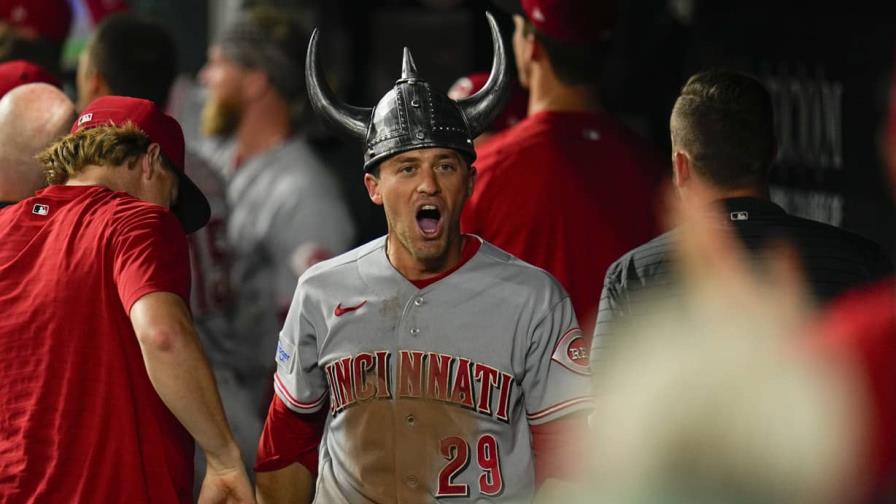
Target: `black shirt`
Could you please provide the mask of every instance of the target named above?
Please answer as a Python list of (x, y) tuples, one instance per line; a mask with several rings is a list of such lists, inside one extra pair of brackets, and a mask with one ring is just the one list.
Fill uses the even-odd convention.
[[(734, 198), (721, 201), (725, 209), (724, 217), (730, 222), (745, 248), (754, 259), (772, 247), (783, 242), (791, 244), (799, 255), (806, 278), (818, 302), (826, 303), (846, 290), (884, 277), (892, 271), (891, 261), (879, 245), (858, 235), (830, 225), (789, 215), (780, 207), (767, 200), (752, 198)], [(672, 297), (680, 295), (678, 278), (670, 254), (679, 230), (672, 230), (626, 253), (609, 267), (605, 278), (592, 345), (593, 352), (604, 348), (618, 323), (644, 316), (647, 304), (639, 301), (646, 291)]]

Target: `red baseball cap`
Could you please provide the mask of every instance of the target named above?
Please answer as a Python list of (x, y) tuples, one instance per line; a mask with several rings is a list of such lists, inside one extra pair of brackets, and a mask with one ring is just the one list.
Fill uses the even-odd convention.
[[(528, 93), (514, 80), (510, 86), (509, 96), (503, 110), (487, 129), (494, 131), (500, 131), (511, 127), (526, 118), (528, 111)], [(489, 72), (476, 72), (460, 78), (452, 85), (448, 92), (448, 96), (453, 100), (457, 100), (471, 96), (483, 88), (489, 76)]]
[(47, 83), (61, 89), (61, 84), (57, 78), (38, 65), (24, 60), (14, 60), (0, 63), (0, 98), (16, 87), (24, 84), (35, 83)]
[(39, 36), (60, 43), (64, 42), (70, 29), (72, 14), (68, 0), (0, 0), (0, 20), (18, 28), (32, 31)]
[(508, 13), (523, 15), (531, 22), (540, 33), (557, 41), (574, 44), (599, 43), (609, 39), (615, 26), (617, 13), (615, 0), (492, 0), (495, 5)]
[(123, 0), (83, 0), (90, 13), (92, 21), (97, 24), (106, 17), (112, 14), (129, 10), (128, 4)]
[(73, 125), (70, 132), (75, 133), (82, 130), (105, 125), (122, 126), (130, 122), (145, 133), (151, 141), (158, 144), (163, 155), (173, 164), (180, 183), (177, 201), (170, 210), (178, 217), (187, 233), (193, 232), (203, 227), (210, 219), (210, 209), (208, 201), (202, 192), (185, 173), (185, 143), (181, 127), (175, 119), (161, 111), (153, 101), (138, 98), (115, 96), (105, 96), (95, 100), (86, 107)]

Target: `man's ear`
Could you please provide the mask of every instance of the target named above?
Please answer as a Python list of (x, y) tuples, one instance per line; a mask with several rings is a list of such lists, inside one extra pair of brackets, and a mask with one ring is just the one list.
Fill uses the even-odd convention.
[(673, 154), (673, 182), (676, 188), (677, 189), (681, 189), (688, 183), (691, 178), (691, 169), (692, 171), (691, 161), (687, 153), (677, 149)]
[(525, 37), (526, 41), (524, 48), (524, 53), (527, 59), (531, 61), (543, 61), (546, 57), (546, 53), (544, 47), (535, 35), (534, 33), (531, 33)]
[(93, 71), (88, 77), (88, 85), (90, 88), (91, 95), (95, 97), (101, 97), (113, 94), (105, 78), (97, 71)]
[(374, 204), (379, 205), (383, 205), (383, 200), (380, 191), (380, 186), (379, 179), (370, 173), (365, 173), (364, 178), (364, 184), (367, 189), (369, 197)]
[(151, 143), (146, 152), (140, 159), (139, 162), (142, 176), (147, 180), (150, 180), (157, 175), (156, 170), (159, 169), (163, 169), (159, 159), (161, 155), (159, 143)]

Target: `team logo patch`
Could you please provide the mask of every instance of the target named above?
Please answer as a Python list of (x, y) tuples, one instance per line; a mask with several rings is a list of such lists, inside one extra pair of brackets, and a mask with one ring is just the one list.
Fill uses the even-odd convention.
[(78, 122), (78, 126), (79, 126), (93, 119), (93, 114), (91, 113), (86, 113), (79, 117)]
[(552, 356), (552, 360), (557, 362), (573, 372), (584, 375), (590, 375), (590, 350), (587, 345), (579, 328), (573, 328), (566, 332), (559, 340)]
[(49, 206), (44, 204), (36, 204), (33, 206), (32, 213), (41, 216), (47, 216), (49, 213)]
[(288, 371), (292, 361), (294, 353), (294, 349), (292, 345), (281, 340), (278, 343), (275, 358), (278, 367), (282, 367)]

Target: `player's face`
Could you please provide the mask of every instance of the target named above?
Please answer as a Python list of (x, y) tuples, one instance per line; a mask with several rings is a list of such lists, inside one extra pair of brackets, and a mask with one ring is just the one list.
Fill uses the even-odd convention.
[(199, 76), (208, 93), (201, 117), (201, 128), (203, 133), (210, 136), (225, 135), (233, 133), (238, 125), (242, 114), (242, 98), (241, 89), (245, 70), (235, 62), (226, 57), (218, 46), (213, 46), (209, 49), (208, 60), (200, 72)]
[(446, 260), (452, 252), (452, 246), (459, 247), (460, 239), (460, 216), (465, 202), (472, 191), (475, 172), (455, 150), (442, 148), (428, 148), (405, 152), (380, 163), (378, 178), (368, 174), (364, 177), (372, 202), (384, 206), (390, 237), (390, 247), (400, 245), (409, 256), (427, 269), (438, 268), (440, 263)]

